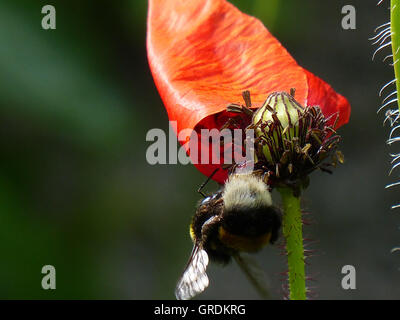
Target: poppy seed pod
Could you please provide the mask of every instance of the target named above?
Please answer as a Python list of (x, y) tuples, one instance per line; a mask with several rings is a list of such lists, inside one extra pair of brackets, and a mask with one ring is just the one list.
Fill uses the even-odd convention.
[(330, 167), (334, 167), (339, 162), (343, 162), (343, 155), (336, 149), (340, 139), (334, 130), (335, 124), (331, 126), (327, 124), (333, 121), (325, 117), (318, 106), (303, 107), (294, 99), (294, 89), (290, 94), (283, 92), (277, 92), (270, 94), (264, 104), (253, 115), (251, 128), (255, 129), (255, 145), (256, 165), (268, 173), (270, 185), (279, 187), (290, 186), (298, 189), (308, 184), (308, 175), (317, 168), (331, 173)]
[[(253, 117), (253, 124), (259, 124), (255, 132), (257, 137), (260, 137), (266, 141), (266, 143), (263, 147), (263, 153), (268, 162), (272, 163), (277, 160), (279, 160), (282, 155), (280, 153), (279, 142), (289, 141), (299, 135), (298, 121), (304, 110), (302, 106), (295, 101), (293, 97), (283, 92), (277, 92), (271, 94), (260, 109), (259, 108)], [(283, 128), (283, 131), (273, 129), (279, 124), (279, 128)]]

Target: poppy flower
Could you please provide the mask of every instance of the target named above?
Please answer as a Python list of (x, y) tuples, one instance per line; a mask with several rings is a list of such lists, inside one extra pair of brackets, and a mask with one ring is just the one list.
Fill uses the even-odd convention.
[[(331, 86), (297, 64), (293, 58), (281, 44), (265, 27), (260, 20), (243, 13), (226, 0), (149, 0), (147, 28), (147, 49), (149, 65), (156, 85), (169, 116), (169, 120), (177, 122), (177, 133), (184, 129), (191, 129), (199, 133), (202, 128), (209, 129), (220, 128), (229, 118), (238, 116), (225, 110), (228, 104), (242, 102), (242, 91), (248, 90), (251, 94), (253, 108), (259, 108), (270, 93), (280, 91), (289, 92), (292, 87), (296, 90), (296, 100), (303, 106), (318, 105), (324, 115), (332, 124), (336, 118), (335, 129), (348, 122), (350, 114), (350, 106), (346, 98), (334, 91)], [(199, 163), (194, 165), (204, 174), (208, 176), (221, 164), (203, 164)], [(228, 176), (226, 170), (219, 170), (212, 178), (222, 184)]]

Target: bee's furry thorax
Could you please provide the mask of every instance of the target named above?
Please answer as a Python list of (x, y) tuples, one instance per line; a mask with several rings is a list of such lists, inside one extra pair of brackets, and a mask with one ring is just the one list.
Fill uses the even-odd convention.
[(249, 174), (237, 174), (229, 177), (229, 178), (225, 185), (223, 193), (224, 205), (226, 210), (231, 210), (235, 208), (251, 208), (268, 207), (272, 205), (272, 201), (270, 193), (267, 186), (259, 177)]

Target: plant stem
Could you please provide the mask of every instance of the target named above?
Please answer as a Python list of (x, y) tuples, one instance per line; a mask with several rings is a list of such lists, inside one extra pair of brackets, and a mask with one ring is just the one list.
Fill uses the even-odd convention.
[[(391, 29), (391, 34), (392, 32), (391, 38), (394, 68), (395, 77), (396, 81), (397, 97), (399, 97), (400, 89), (400, 66), (399, 62), (400, 56), (400, 48), (399, 50), (400, 44), (400, 0), (391, 0), (390, 11), (391, 9), (391, 25), (390, 23)], [(400, 111), (400, 105), (398, 101), (398, 106)]]
[(302, 221), (300, 205), (300, 197), (295, 197), (291, 188), (280, 188), (279, 191), (281, 195), (284, 210), (283, 217), (283, 234), (286, 240), (286, 251), (288, 259), (289, 294), (289, 298), (292, 300), (306, 300), (305, 274), (304, 255), (302, 227)]

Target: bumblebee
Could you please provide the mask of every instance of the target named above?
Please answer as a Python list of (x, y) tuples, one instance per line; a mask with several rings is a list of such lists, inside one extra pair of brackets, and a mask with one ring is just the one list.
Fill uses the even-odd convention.
[(267, 244), (276, 242), (281, 225), (281, 214), (279, 209), (272, 204), (271, 195), (265, 182), (257, 176), (252, 174), (233, 174), (228, 179), (223, 188), (211, 196), (207, 197), (199, 204), (194, 216), (190, 225), (190, 235), (194, 244), (193, 249), (186, 267), (177, 285), (175, 292), (176, 298), (180, 300), (190, 299), (202, 292), (207, 288), (209, 281), (206, 271), (209, 260), (226, 265), (234, 257), (240, 263), (241, 259), (237, 259), (239, 252), (257, 252)]

